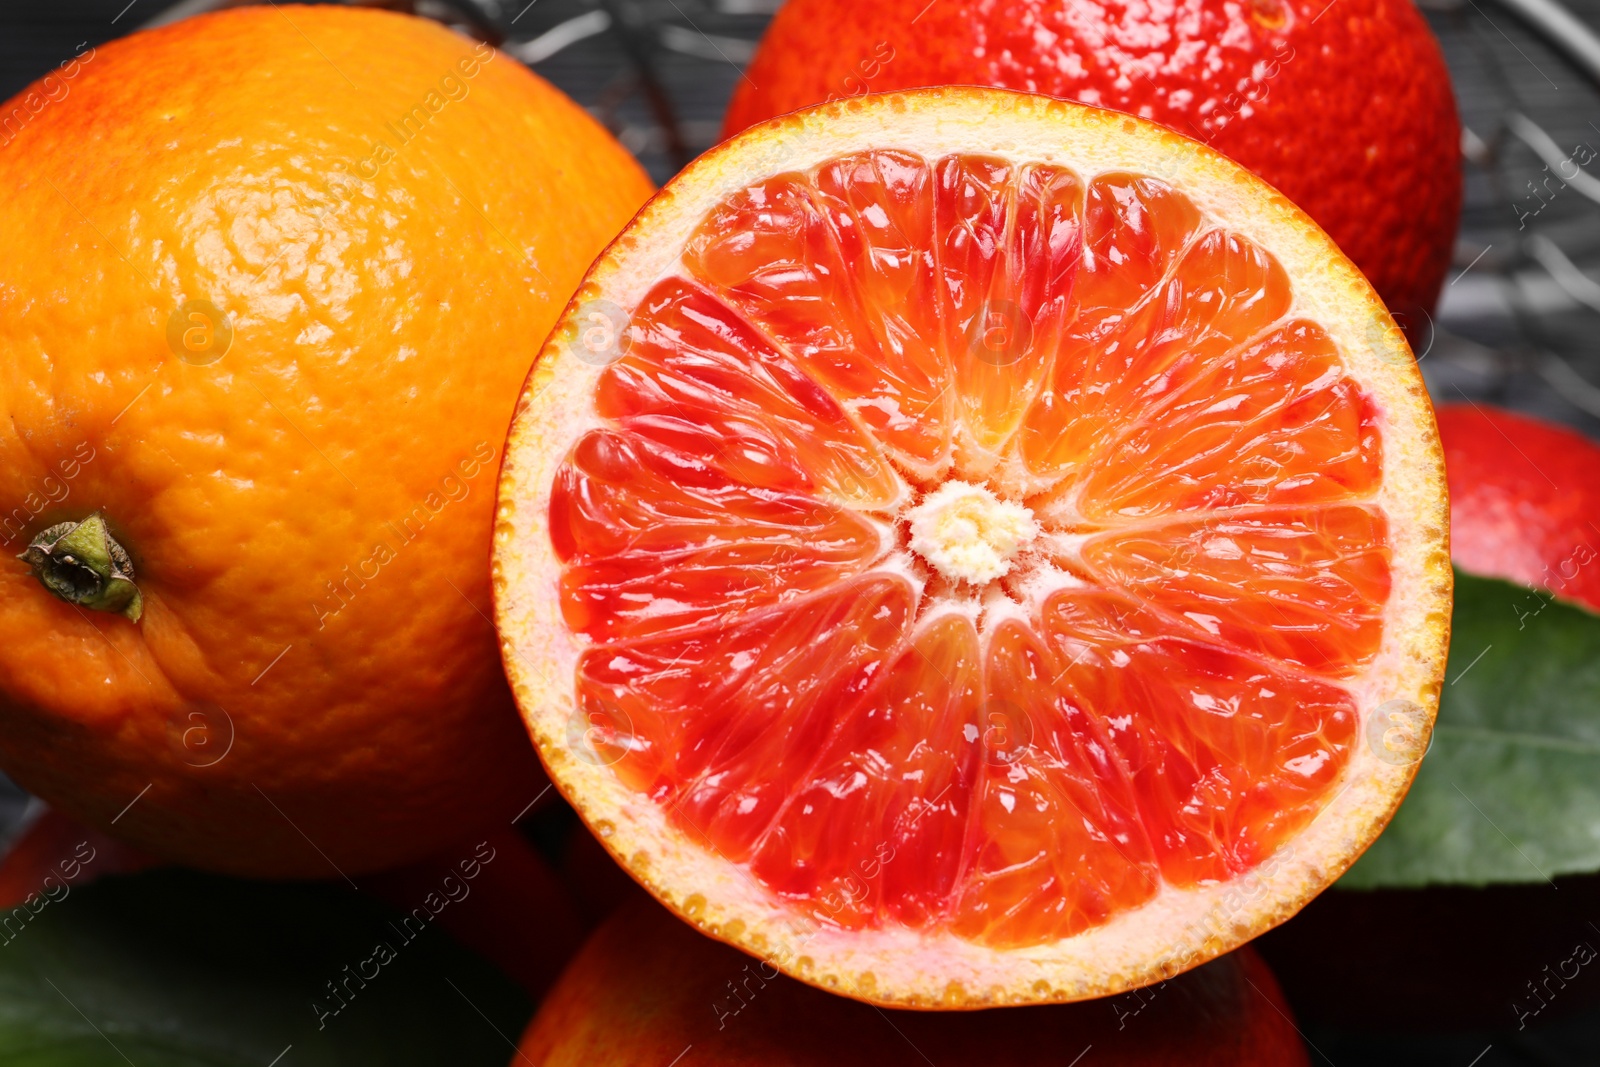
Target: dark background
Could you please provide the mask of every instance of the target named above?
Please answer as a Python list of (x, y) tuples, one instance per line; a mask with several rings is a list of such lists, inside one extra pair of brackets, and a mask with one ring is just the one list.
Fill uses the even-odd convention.
[[(1443, 43), (1467, 135), (1463, 163), (1467, 194), (1454, 265), (1432, 328), (1419, 334), (1420, 364), (1436, 402), (1486, 401), (1562, 421), (1600, 439), (1600, 312), (1581, 305), (1530, 254), (1528, 238), (1541, 233), (1592, 276), (1600, 275), (1600, 205), (1573, 188), (1562, 192), (1523, 230), (1513, 208), (1543, 164), (1508, 127), (1513, 114), (1526, 115), (1568, 153), (1581, 143), (1600, 149), (1600, 91), (1558, 51), (1492, 0), (1425, 0), (1424, 13)], [(725, 104), (777, 0), (475, 0), (482, 14), (476, 32), (503, 44), (587, 107), (641, 159), (659, 183), (716, 140)], [(1600, 1008), (1514, 1031), (1500, 1027), (1511, 1019), (1486, 1016), (1451, 1032), (1423, 1034), (1392, 1023), (1319, 1022), (1301, 1009), (1314, 1064), (1437, 1064), (1455, 1067), (1501, 1067), (1512, 1064), (1600, 1064)], [(170, 0), (0, 0), (0, 98), (6, 98), (83, 48), (132, 32), (162, 15)], [(1347, 922), (1353, 939), (1372, 934), (1357, 924), (1382, 920), (1387, 908), (1398, 923), (1428, 915), (1457, 927), (1451, 950), (1471, 952), (1485, 925), (1514, 940), (1525, 925), (1530, 938), (1546, 907), (1536, 893), (1464, 897), (1456, 890), (1435, 898), (1396, 893), (1359, 913), (1334, 915), (1333, 928)], [(0, 777), (0, 845), (31, 803)], [(1600, 882), (1575, 881), (1563, 896), (1570, 905), (1596, 904), (1594, 920), (1600, 924)], [(1588, 25), (1600, 28), (1600, 0), (1567, 0)], [(471, 21), (439, 0), (416, 0), (418, 9), (459, 22)], [(554, 42), (603, 22), (609, 26), (554, 51)], [(1589, 1001), (1600, 1007), (1600, 978), (1587, 973)], [(1373, 960), (1373, 966), (1405, 967), (1403, 960)], [(1290, 940), (1295, 951), (1322, 951)]]

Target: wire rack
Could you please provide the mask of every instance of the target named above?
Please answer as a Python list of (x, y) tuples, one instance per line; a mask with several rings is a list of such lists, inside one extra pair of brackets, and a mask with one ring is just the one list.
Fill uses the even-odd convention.
[(1600, 259), (1600, 41), (1589, 27), (1600, 24), (1600, 3), (1588, 0), (1567, 10), (1545, 0), (1429, 0), (1427, 15), (1443, 45), (1452, 72), (1464, 127), (1462, 145), (1466, 195), (1454, 265), (1421, 366), (1436, 401), (1484, 399), (1567, 422), (1600, 437), (1600, 288), (1593, 276)]

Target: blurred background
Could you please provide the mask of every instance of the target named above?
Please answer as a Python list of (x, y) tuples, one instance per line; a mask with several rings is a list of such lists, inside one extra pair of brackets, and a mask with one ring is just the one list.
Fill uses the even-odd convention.
[[(1437, 401), (1485, 401), (1563, 422), (1600, 439), (1600, 181), (1581, 173), (1552, 195), (1534, 189), (1558, 163), (1587, 146), (1590, 158), (1600, 151), (1600, 0), (1568, 0), (1575, 24), (1538, 0), (1427, 0), (1421, 5), (1449, 60), (1463, 126), (1462, 162), (1466, 196), (1454, 261), (1434, 322), (1410, 325), (1428, 386)], [(726, 103), (779, 0), (418, 0), (380, 5), (433, 17), (502, 47), (579, 101), (636, 155), (659, 184), (716, 141)], [(1489, 1018), (1443, 1033), (1412, 1033), (1386, 1016), (1369, 1027), (1318, 1019), (1298, 1005), (1316, 1064), (1600, 1064), (1600, 1013), (1582, 1013), (1513, 1032)], [(224, 4), (226, 0), (48, 0), (8, 0), (0, 9), (0, 96), (9, 97), (68, 56), (143, 27)], [(524, 836), (551, 860), (570, 862), (569, 846), (581, 829), (568, 809), (549, 798), (520, 825)], [(1541, 898), (1517, 888), (1486, 907), (1479, 895), (1457, 921), (1470, 924), (1488, 913), (1511, 929), (1536, 920)], [(0, 778), (0, 848), (37, 815), (40, 805)], [(1566, 907), (1600, 924), (1600, 897), (1593, 878), (1560, 879)], [(1451, 921), (1449, 894), (1418, 905), (1441, 922)], [(1291, 937), (1276, 953), (1311, 951)]]

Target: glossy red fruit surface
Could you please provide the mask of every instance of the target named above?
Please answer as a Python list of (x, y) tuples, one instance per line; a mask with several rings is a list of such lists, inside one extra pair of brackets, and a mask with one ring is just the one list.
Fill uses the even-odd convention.
[(1530, 585), (1600, 612), (1600, 446), (1572, 429), (1483, 404), (1440, 405), (1436, 412), (1446, 463), (1451, 506), (1451, 555), (1456, 564), (1469, 572)]
[(1414, 338), (1427, 335), (1422, 309), (1432, 309), (1451, 256), (1460, 203), (1459, 126), (1448, 73), (1438, 44), (1410, 0), (1200, 0), (1155, 4), (1121, 0), (881, 0), (788, 0), (775, 19), (732, 102), (724, 129), (729, 135), (765, 118), (830, 99), (937, 84), (977, 84), (1031, 91), (1137, 114), (1207, 143), (1265, 178), (1313, 217), (1358, 265)]

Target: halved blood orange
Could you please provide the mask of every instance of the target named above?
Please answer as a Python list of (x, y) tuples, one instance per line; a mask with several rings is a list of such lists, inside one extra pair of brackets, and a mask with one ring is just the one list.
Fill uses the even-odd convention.
[(622, 865), (683, 917), (804, 980), (877, 1003), (932, 1007), (1079, 999), (1143, 985), (1213, 957), (1286, 917), (1336, 877), (1379, 832), (1408, 786), (1430, 730), (1445, 656), (1451, 586), (1442, 462), (1431, 410), (1409, 350), (1365, 281), (1312, 222), (1269, 187), (1203, 146), (1128, 116), (1001, 90), (944, 88), (849, 100), (758, 125), (703, 157), (659, 193), (594, 267), (532, 371), (506, 453), (495, 547), (497, 606), (507, 671), (552, 778)]

